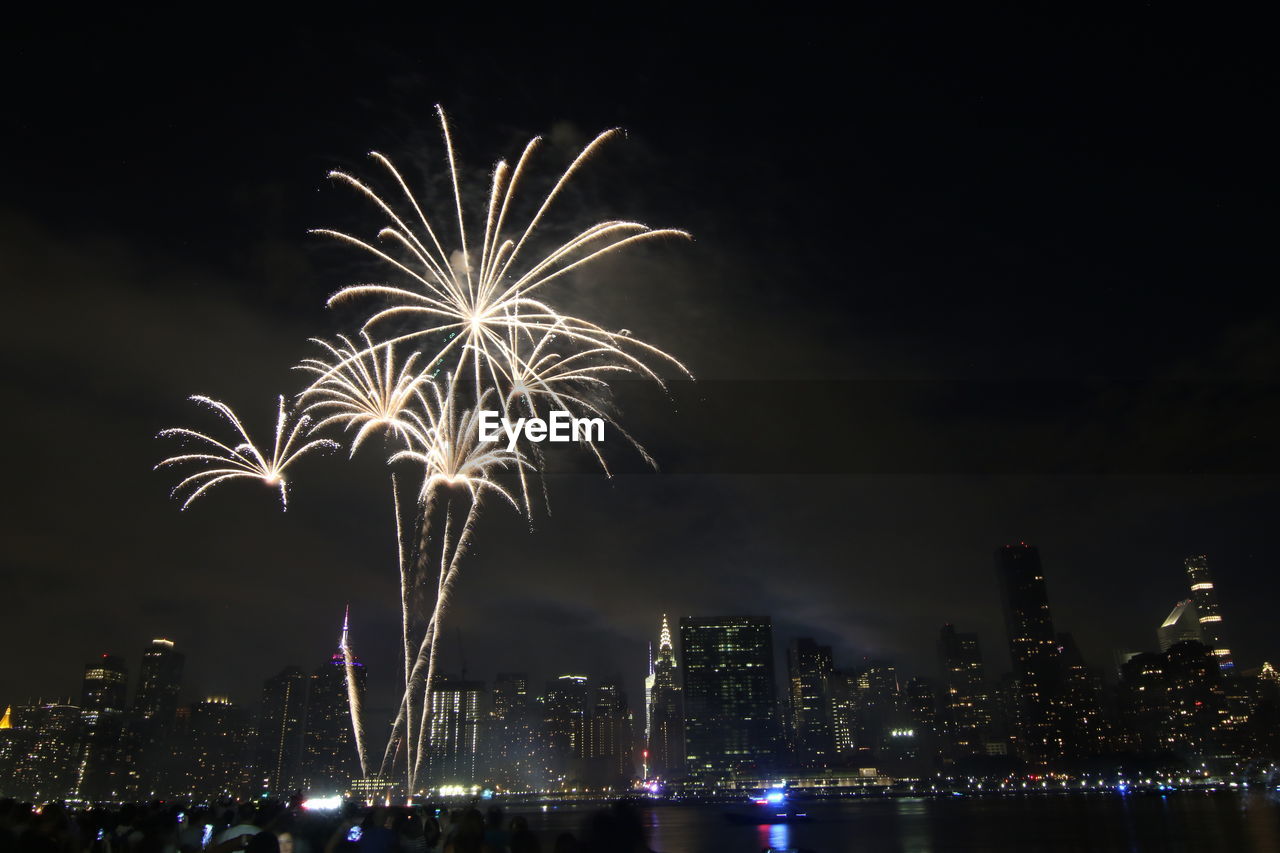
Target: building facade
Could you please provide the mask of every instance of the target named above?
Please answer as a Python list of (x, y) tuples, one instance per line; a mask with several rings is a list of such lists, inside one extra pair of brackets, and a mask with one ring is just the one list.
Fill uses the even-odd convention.
[(1231, 674), (1235, 668), (1231, 652), (1224, 638), (1223, 621), (1214, 579), (1209, 567), (1207, 555), (1198, 555), (1187, 558), (1184, 562), (1199, 623), (1205, 644), (1209, 646), (1218, 661), (1220, 670), (1225, 674)]
[(1164, 652), (1177, 643), (1187, 641), (1206, 642), (1199, 620), (1199, 614), (1193, 599), (1188, 598), (1177, 603), (1171, 612), (1157, 629), (1157, 638), (1160, 651)]
[(997, 551), (995, 557), (1002, 599), (1002, 607), (1017, 686), (1016, 722), (1015, 728), (1019, 753), (1034, 765), (1043, 766), (1061, 756), (1064, 749), (1061, 721), (1058, 713), (1061, 684), (1061, 660), (1038, 549), (1023, 543), (1005, 546)]
[(256, 731), (256, 784), (259, 788), (259, 795), (283, 799), (303, 787), (303, 762), (307, 699), (309, 680), (301, 668), (291, 665), (263, 683), (261, 710)]
[(180, 770), (175, 763), (173, 741), (186, 656), (176, 650), (174, 641), (157, 637), (143, 650), (137, 688), (128, 722), (125, 743), (125, 786), (126, 800), (145, 800), (171, 793), (170, 787)]
[(831, 647), (816, 644), (811, 638), (797, 638), (789, 644), (787, 653), (791, 743), (795, 764), (805, 767), (820, 767), (829, 765), (835, 758), (835, 742), (832, 719), (832, 680), (834, 665)]
[(664, 614), (660, 631), (658, 653), (656, 659), (651, 655), (649, 673), (646, 679), (646, 718), (643, 762), (647, 778), (670, 779), (683, 775), (685, 758), (685, 735), (682, 687), (668, 620)]
[(941, 723), (945, 738), (947, 754), (953, 758), (984, 754), (992, 727), (991, 703), (979, 638), (977, 634), (957, 631), (954, 625), (947, 624), (939, 631), (938, 654), (942, 693), (941, 708)]
[(104, 654), (99, 659), (86, 664), (82, 681), (81, 724), (83, 743), (77, 772), (76, 789), (78, 799), (92, 801), (119, 801), (123, 796), (125, 784), (125, 755), (124, 742), (128, 717), (127, 692), (127, 672), (125, 660), (119, 656)]
[(470, 786), (482, 781), (481, 755), (482, 717), (488, 710), (484, 708), (485, 688), (483, 682), (444, 677), (438, 677), (430, 693), (431, 710), (427, 735), (427, 751), (428, 781), (431, 786), (454, 785)]
[(681, 655), (685, 704), (686, 760), (690, 775), (704, 777), (722, 776), (736, 770), (771, 766), (777, 762), (780, 736), (771, 622), (768, 617), (740, 616), (736, 617), (682, 617), (680, 621)]

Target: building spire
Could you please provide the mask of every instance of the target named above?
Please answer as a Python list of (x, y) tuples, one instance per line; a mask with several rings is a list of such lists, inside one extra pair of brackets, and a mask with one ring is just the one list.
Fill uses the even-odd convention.
[(667, 615), (663, 614), (662, 625), (660, 636), (660, 651), (672, 651), (672, 641), (670, 629), (668, 622)]
[(349, 649), (349, 642), (348, 638), (349, 632), (349, 604), (347, 604), (344, 613), (343, 625), (340, 640), (339, 649), (344, 652)]

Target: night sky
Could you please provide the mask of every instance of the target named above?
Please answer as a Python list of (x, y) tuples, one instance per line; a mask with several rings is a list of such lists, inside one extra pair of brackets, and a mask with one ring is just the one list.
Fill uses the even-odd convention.
[(660, 461), (657, 475), (629, 462), (609, 481), (578, 459), (550, 475), (551, 510), (528, 523), (494, 503), (487, 508), (461, 578), (441, 662), (487, 680), (499, 671), (623, 677), (638, 711), (647, 649), (662, 615), (771, 614), (778, 646), (799, 635), (834, 644), (838, 665), (887, 656), (907, 675), (937, 675), (933, 644), (944, 621), (980, 633), (992, 676), (1008, 667), (992, 553), (1008, 541), (1039, 545), (1056, 622), (1110, 675), (1115, 650), (1153, 648), (1156, 626), (1187, 590), (1182, 558), (1206, 552), (1217, 575), (1227, 638), (1244, 668), (1279, 656), (1272, 619), (1280, 591), (1277, 313), (1275, 67), (1260, 21), (1175, 19), (1152, 7), (1122, 18), (988, 16), (764, 20), (740, 7), (733, 17), (694, 19), (688, 11), (571, 19), (550, 8), (521, 17), (298, 20), (279, 28), (259, 22), (144, 17), (21, 25), (1, 35), (6, 98), (0, 113), (0, 280), (4, 287), (2, 622), (10, 656), (0, 672), (0, 703), (78, 693), (82, 664), (105, 651), (127, 656), (133, 679), (144, 643), (165, 635), (187, 654), (187, 693), (256, 702), (262, 680), (289, 663), (312, 669), (333, 653), (344, 606), (351, 604), (353, 647), (369, 667), (374, 709), (394, 702), (398, 605), (387, 475), (375, 453), (307, 459), (294, 472), (287, 514), (268, 490), (240, 481), (182, 511), (167, 495), (174, 475), (150, 469), (173, 448), (154, 437), (165, 426), (217, 427), (185, 397), (196, 392), (229, 402), (260, 433), (271, 428), (275, 395), (304, 387), (291, 365), (314, 353), (306, 338), (355, 331), (362, 312), (324, 308), (329, 293), (374, 274), (357, 255), (306, 233), (317, 226), (373, 231), (374, 211), (324, 177), (334, 167), (369, 174), (368, 149), (391, 154), (439, 204), (444, 156), (432, 105), (448, 109), (474, 208), (494, 162), (539, 133), (550, 143), (538, 174), (546, 181), (599, 129), (625, 127), (565, 197), (550, 235), (609, 216), (690, 230), (694, 241), (654, 243), (564, 282), (556, 302), (677, 353), (699, 379), (664, 396), (621, 388), (622, 419)]

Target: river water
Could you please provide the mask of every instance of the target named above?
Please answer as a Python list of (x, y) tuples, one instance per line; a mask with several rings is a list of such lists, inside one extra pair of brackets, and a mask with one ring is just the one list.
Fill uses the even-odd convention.
[[(767, 849), (838, 853), (849, 851), (902, 851), (906, 853), (941, 851), (1080, 851), (1280, 851), (1280, 798), (1274, 793), (1179, 792), (1167, 794), (1095, 794), (832, 801), (807, 804), (812, 821), (788, 825), (735, 825), (726, 820), (723, 805), (655, 805), (644, 810), (651, 848), (660, 853), (757, 853)], [(543, 811), (512, 810), (526, 815), (533, 830), (540, 836), (544, 853), (552, 851), (555, 837), (563, 831), (576, 832), (590, 806), (552, 806)]]

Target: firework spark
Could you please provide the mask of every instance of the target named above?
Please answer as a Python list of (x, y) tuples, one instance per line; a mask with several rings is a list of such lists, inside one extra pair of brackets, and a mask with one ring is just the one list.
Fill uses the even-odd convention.
[[(661, 238), (689, 238), (688, 233), (675, 229), (653, 229), (635, 221), (613, 220), (596, 223), (525, 266), (521, 254), (551, 205), (580, 167), (618, 130), (602, 132), (574, 158), (517, 238), (504, 236), (511, 203), (541, 141), (537, 136), (527, 144), (514, 169), (499, 161), (494, 171), (478, 258), (473, 265), (474, 240), (468, 241), (456, 161), (445, 113), (437, 107), (444, 137), (457, 221), (458, 249), (447, 253), (436, 229), (399, 171), (387, 157), (374, 151), (370, 156), (392, 176), (412, 213), (403, 215), (364, 182), (341, 171), (330, 174), (371, 200), (392, 222), (378, 232), (378, 238), (395, 246), (396, 256), (358, 237), (328, 228), (315, 231), (357, 246), (412, 280), (419, 289), (383, 284), (362, 284), (341, 289), (329, 299), (330, 306), (366, 295), (394, 303), (370, 316), (366, 328), (392, 318), (421, 320), (421, 326), (385, 341), (379, 347), (422, 337), (448, 336), (429, 362), (434, 365), (453, 357), (452, 374), (457, 378), (472, 372), (477, 388), (484, 382), (503, 392), (503, 364), (511, 364), (509, 341), (514, 332), (532, 337), (548, 331), (580, 347), (596, 350), (660, 383), (661, 379), (642, 357), (651, 355), (689, 373), (672, 355), (623, 333), (610, 332), (592, 322), (559, 313), (536, 295), (545, 285), (601, 257), (638, 243)], [(421, 234), (408, 222), (417, 220)]]
[(196, 431), (184, 428), (171, 428), (160, 431), (159, 436), (193, 439), (206, 444), (206, 452), (188, 453), (167, 458), (154, 467), (195, 463), (208, 466), (185, 478), (174, 487), (172, 493), (175, 497), (188, 486), (193, 489), (182, 504), (183, 511), (196, 499), (218, 483), (237, 478), (252, 478), (279, 489), (283, 509), (287, 510), (287, 483), (284, 476), (286, 468), (310, 451), (318, 449), (338, 449), (337, 443), (328, 439), (315, 439), (299, 443), (299, 439), (311, 421), (304, 413), (290, 428), (284, 397), (280, 397), (274, 444), (269, 458), (260, 451), (249, 436), (242, 423), (228, 405), (197, 394), (189, 399), (216, 410), (229, 421), (239, 435), (233, 446)]
[(483, 491), (494, 491), (519, 511), (527, 510), (494, 476), (498, 471), (526, 467), (530, 464), (519, 451), (505, 449), (500, 442), (486, 443), (479, 442), (479, 418), (485, 404), (493, 395), (493, 390), (484, 389), (476, 406), (457, 414), (456, 395), (441, 391), (436, 383), (429, 383), (434, 403), (426, 409), (432, 425), (428, 432), (430, 440), (417, 449), (407, 449), (395, 453), (389, 461), (413, 460), (423, 465), (423, 481), (419, 496), (419, 503), (429, 505), (434, 494), (441, 488), (463, 487), (477, 500)]
[(420, 387), (429, 379), (425, 370), (414, 370), (421, 353), (413, 353), (402, 365), (396, 366), (393, 346), (386, 346), (381, 354), (367, 333), (361, 332), (365, 347), (358, 347), (347, 337), (339, 335), (340, 345), (336, 346), (319, 339), (311, 340), (326, 349), (333, 359), (332, 364), (318, 358), (306, 358), (297, 368), (316, 374), (317, 378), (299, 397), (306, 413), (315, 413), (319, 419), (313, 428), (313, 433), (332, 425), (341, 425), (345, 432), (355, 428), (356, 432), (350, 443), (350, 455), (353, 456), (367, 437), (380, 429), (399, 438), (407, 444), (428, 444), (427, 426), (413, 405), (425, 408)]

